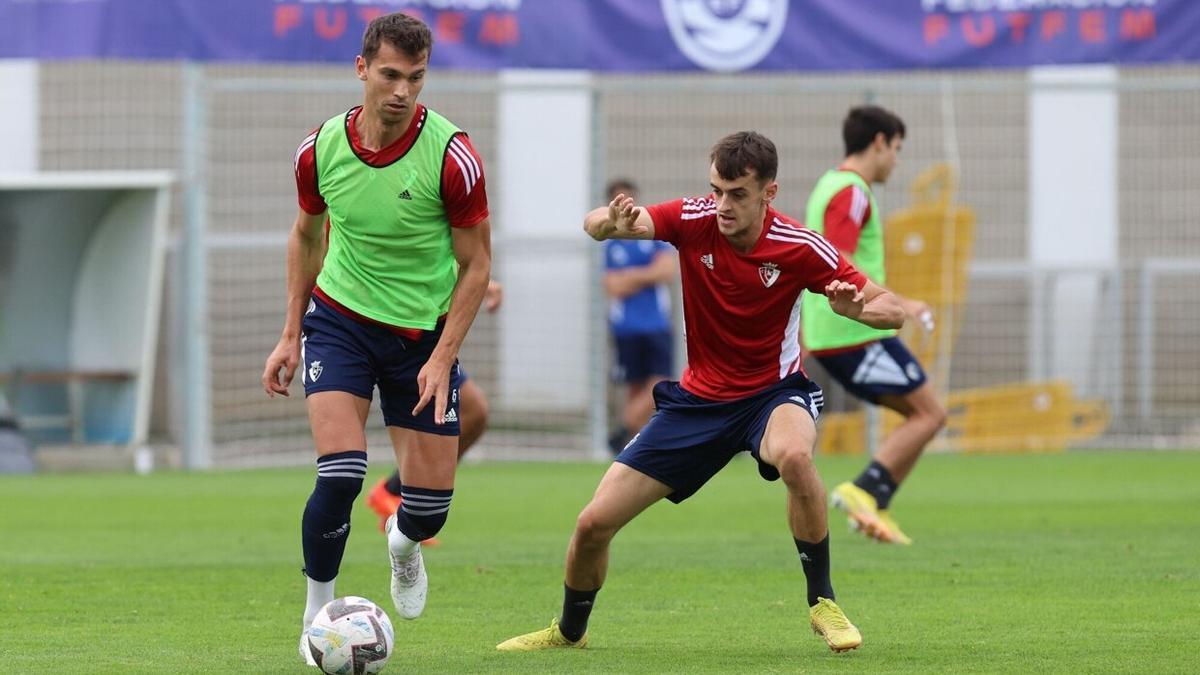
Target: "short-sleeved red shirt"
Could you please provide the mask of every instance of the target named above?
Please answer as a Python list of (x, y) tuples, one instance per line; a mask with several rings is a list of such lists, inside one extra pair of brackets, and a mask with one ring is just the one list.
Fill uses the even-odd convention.
[(718, 230), (715, 201), (710, 196), (674, 200), (646, 208), (654, 223), (655, 237), (673, 244), (679, 251), (688, 361), (681, 384), (690, 393), (711, 400), (732, 400), (757, 393), (793, 373), (801, 372), (799, 335), (801, 296), (805, 290), (822, 294), (826, 285), (839, 279), (863, 288), (867, 279), (823, 237), (774, 209), (768, 207), (759, 239), (750, 253), (739, 254)]

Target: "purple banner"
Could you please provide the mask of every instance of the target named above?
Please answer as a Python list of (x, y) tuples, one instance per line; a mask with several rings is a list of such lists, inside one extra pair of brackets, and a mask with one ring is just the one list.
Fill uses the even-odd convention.
[(1200, 62), (1200, 0), (747, 0), (0, 0), (0, 58), (77, 59), (176, 59), (259, 62), (349, 62), (357, 54), (365, 25), (375, 16), (401, 10), (424, 18), (435, 33), (434, 65), (456, 69), (565, 68), (604, 71), (746, 70), (781, 71), (1004, 67), (1091, 63)]

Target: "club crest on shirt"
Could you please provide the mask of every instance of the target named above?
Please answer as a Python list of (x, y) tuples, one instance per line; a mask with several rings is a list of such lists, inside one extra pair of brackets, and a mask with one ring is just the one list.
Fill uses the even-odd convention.
[(777, 280), (781, 273), (777, 264), (768, 262), (760, 266), (759, 271), (759, 276), (765, 287), (771, 287)]

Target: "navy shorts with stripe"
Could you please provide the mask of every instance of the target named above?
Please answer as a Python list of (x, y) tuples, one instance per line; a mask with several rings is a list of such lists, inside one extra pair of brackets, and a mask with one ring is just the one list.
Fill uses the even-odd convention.
[(648, 423), (621, 452), (615, 460), (670, 486), (674, 492), (667, 499), (678, 503), (691, 496), (740, 452), (747, 451), (757, 460), (760, 475), (767, 480), (776, 480), (780, 476), (774, 467), (762, 461), (759, 455), (761, 442), (771, 413), (780, 405), (794, 404), (803, 408), (816, 420), (823, 405), (823, 395), (819, 386), (798, 372), (755, 395), (731, 401), (714, 402), (691, 394), (674, 381), (662, 381), (653, 390), (657, 410)]
[(630, 383), (641, 382), (654, 376), (669, 377), (674, 373), (673, 364), (673, 334), (669, 331), (655, 333), (620, 335), (614, 337), (617, 358), (616, 367), (616, 379), (621, 382)]
[(463, 371), (456, 360), (450, 372), (449, 398), (442, 425), (435, 424), (433, 415), (435, 406), (432, 401), (415, 417), (411, 413), (419, 399), (417, 376), (435, 347), (441, 334), (442, 323), (435, 330), (423, 331), (419, 340), (412, 340), (395, 334), (381, 326), (363, 323), (341, 313), (314, 295), (303, 319), (302, 358), (302, 378), (306, 396), (323, 391), (342, 391), (370, 400), (377, 386), (380, 393), (380, 404), (386, 425), (407, 428), (440, 435), (459, 436), (459, 390), (464, 379)]
[(925, 371), (899, 338), (890, 337), (879, 341), (866, 344), (856, 350), (824, 356), (815, 356), (825, 370), (849, 392), (858, 398), (876, 404), (883, 395), (903, 395), (915, 390), (927, 381)]

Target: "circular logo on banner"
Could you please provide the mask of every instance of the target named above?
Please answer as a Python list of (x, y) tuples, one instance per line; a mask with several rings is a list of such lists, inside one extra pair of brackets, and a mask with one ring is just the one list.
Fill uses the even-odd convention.
[(779, 40), (786, 21), (789, 0), (661, 0), (664, 13), (673, 39), (678, 47), (691, 61), (708, 70), (728, 72), (746, 69), (760, 62)]

